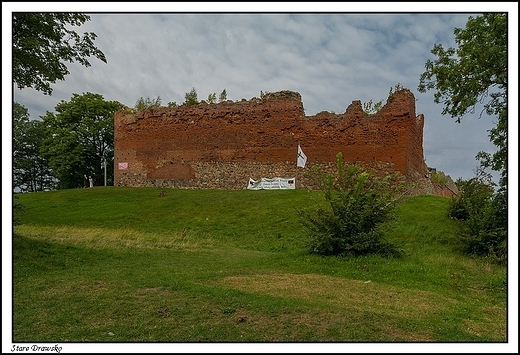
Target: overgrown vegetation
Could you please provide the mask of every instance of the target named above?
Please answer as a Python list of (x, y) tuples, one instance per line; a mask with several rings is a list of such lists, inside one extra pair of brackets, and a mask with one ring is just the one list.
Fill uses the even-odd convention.
[(387, 102), (391, 102), (393, 100), (394, 96), (394, 94), (401, 90), (405, 89), (402, 85), (401, 83), (397, 83), (392, 89), (392, 87), (390, 88), (387, 100)]
[[(195, 88), (191, 88), (190, 92), (185, 93), (185, 100), (183, 103), (183, 105), (191, 106), (199, 103), (198, 96), (197, 92)], [(213, 104), (217, 103), (217, 100), (216, 93), (210, 93), (209, 95), (208, 93), (207, 103), (209, 104)], [(224, 90), (219, 94), (218, 103), (223, 102), (227, 100), (227, 94), (226, 89), (222, 89)]]
[(160, 107), (161, 105), (161, 99), (159, 95), (156, 99), (152, 99), (148, 97), (146, 99), (142, 97), (137, 100), (134, 106), (135, 111), (139, 112), (153, 107)]
[(431, 173), (430, 180), (433, 182), (440, 185), (444, 185), (450, 181), (450, 179), (446, 176), (444, 172), (435, 170)]
[(185, 93), (185, 100), (183, 104), (189, 106), (196, 105), (199, 103), (198, 99), (198, 95), (195, 88), (193, 87), (189, 92)]
[[(139, 98), (134, 106), (134, 110), (127, 113), (138, 112), (154, 107), (161, 107), (161, 100), (159, 96), (155, 99), (145, 98), (141, 97), (140, 100)], [(181, 105), (190, 106), (196, 105), (201, 102), (198, 98), (198, 94), (194, 86), (190, 91), (185, 93), (185, 97), (184, 101)], [(206, 102), (209, 104), (213, 104), (217, 103), (217, 97), (216, 93), (209, 93)], [(218, 102), (222, 102), (227, 100), (227, 94), (225, 88), (219, 95)], [(166, 107), (170, 108), (174, 108), (179, 107), (179, 104), (175, 101), (168, 102)]]
[(207, 102), (209, 104), (215, 104), (217, 101), (216, 93), (211, 93), (208, 95)]
[(383, 100), (381, 100), (377, 102), (373, 102), (373, 101), (371, 98), (368, 102), (364, 102), (363, 105), (363, 112), (367, 114), (372, 114), (376, 113), (382, 108), (383, 104)]
[(222, 89), (224, 90), (219, 94), (219, 102), (223, 102), (227, 100), (227, 93), (226, 89)]
[(260, 93), (260, 99), (263, 99), (269, 94), (271, 93), (269, 91), (265, 91), (265, 92), (261, 90)]
[[(367, 102), (363, 103), (363, 112), (368, 115), (373, 114), (378, 112), (382, 109), (383, 105), (383, 100), (381, 100), (377, 102), (375, 102), (371, 99)], [(404, 88), (401, 83), (397, 83), (395, 86), (390, 88), (386, 103), (388, 103), (392, 101), (395, 93), (399, 91), (404, 89)]]
[(459, 190), (459, 194), (453, 197), (449, 206), (448, 213), (451, 218), (461, 221), (459, 234), (465, 253), (491, 257), (503, 263), (507, 261), (507, 197), (502, 189), (495, 193), (493, 185), (488, 181), (484, 180), (482, 176), (478, 176), (468, 180), (464, 180), (460, 178), (455, 182)]
[(397, 193), (400, 186), (395, 184), (396, 175), (389, 175), (382, 179), (377, 178), (374, 173), (357, 166), (345, 166), (342, 153), (337, 153), (336, 175), (326, 174), (318, 167), (313, 167), (311, 176), (323, 193), (328, 205), (327, 207), (318, 206), (314, 211), (304, 210), (299, 210), (300, 220), (307, 230), (311, 238), (310, 247), (311, 252), (323, 255), (356, 256), (370, 254), (377, 254), (383, 256), (396, 256), (400, 254), (395, 247), (383, 239), (384, 233), (383, 224), (389, 220), (399, 198)]

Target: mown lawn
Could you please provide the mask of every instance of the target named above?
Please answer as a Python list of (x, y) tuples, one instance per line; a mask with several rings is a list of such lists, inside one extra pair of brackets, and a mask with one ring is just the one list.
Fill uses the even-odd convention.
[(456, 222), (447, 218), (448, 199), (435, 196), (419, 196), (407, 199), (397, 209), (398, 218), (387, 227), (386, 239), (403, 249), (403, 257), (389, 259), (373, 256), (346, 259), (308, 254), (305, 232), (295, 210), (310, 208), (324, 201), (319, 191), (296, 190), (276, 191), (166, 190), (165, 197), (158, 188), (134, 188), (99, 187), (92, 189), (63, 190), (19, 195), (18, 201), (27, 207), (13, 236), (13, 342), (166, 342), (187, 343), (210, 342), (381, 342), (398, 343), (477, 342), (497, 345), (508, 341), (507, 268), (482, 258), (474, 258), (460, 254), (456, 233)]

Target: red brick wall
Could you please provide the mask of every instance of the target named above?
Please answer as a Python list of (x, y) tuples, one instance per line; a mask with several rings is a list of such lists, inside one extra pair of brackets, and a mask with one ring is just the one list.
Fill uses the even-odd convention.
[[(423, 133), (424, 119), (422, 115), (416, 116), (414, 95), (406, 89), (395, 93), (392, 98), (377, 114), (367, 115), (363, 113), (361, 102), (355, 101), (341, 114), (322, 112), (314, 116), (305, 116), (300, 94), (288, 91), (268, 94), (261, 99), (255, 98), (238, 102), (228, 101), (216, 104), (201, 103), (194, 106), (181, 106), (177, 108), (156, 108), (137, 113), (125, 113), (124, 109), (115, 113), (115, 186), (163, 186), (168, 187), (244, 189), (250, 177), (256, 179), (263, 177), (296, 177), (296, 187), (304, 187), (310, 184), (303, 174), (315, 165), (328, 169), (333, 167), (338, 152), (342, 152), (345, 161), (365, 165), (384, 173), (399, 172), (409, 178), (423, 178), (426, 173), (423, 154)], [(308, 158), (306, 169), (296, 167), (297, 147), (299, 143)], [(119, 163), (128, 163), (128, 168), (119, 170)]]

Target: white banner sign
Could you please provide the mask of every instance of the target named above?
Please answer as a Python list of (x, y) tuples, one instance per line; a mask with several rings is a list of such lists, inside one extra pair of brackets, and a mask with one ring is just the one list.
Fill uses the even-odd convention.
[(266, 178), (262, 178), (259, 180), (254, 180), (250, 178), (249, 181), (248, 189), (255, 190), (259, 190), (264, 189), (268, 190), (281, 189), (295, 189), (295, 178), (281, 178), (277, 177), (272, 179)]

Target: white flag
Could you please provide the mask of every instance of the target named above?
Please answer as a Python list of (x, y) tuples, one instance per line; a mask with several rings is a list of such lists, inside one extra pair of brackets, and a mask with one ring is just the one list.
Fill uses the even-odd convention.
[(298, 145), (297, 165), (299, 167), (300, 167), (304, 168), (306, 164), (307, 158), (307, 157), (300, 147), (300, 145)]

